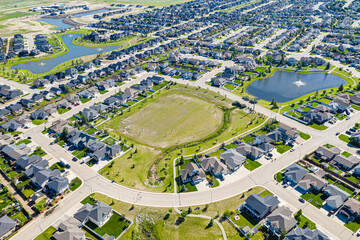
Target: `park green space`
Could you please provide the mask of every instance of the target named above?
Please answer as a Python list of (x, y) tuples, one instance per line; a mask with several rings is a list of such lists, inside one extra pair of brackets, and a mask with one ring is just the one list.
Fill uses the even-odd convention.
[[(99, 173), (107, 178), (128, 187), (156, 192), (171, 191), (174, 177), (173, 163), (175, 158), (207, 152), (212, 148), (216, 149), (223, 143), (236, 136), (258, 127), (266, 120), (263, 115), (252, 113), (246, 113), (239, 109), (232, 107), (229, 99), (214, 92), (199, 88), (176, 84), (165, 88), (143, 101), (126, 110), (120, 115), (97, 127), (107, 131), (116, 139), (121, 138), (123, 142), (129, 146), (133, 145), (133, 149), (128, 152), (103, 168)], [(128, 133), (131, 128), (140, 131), (135, 126), (141, 128), (141, 133)], [(174, 117), (173, 115), (182, 112), (179, 116)], [(159, 112), (159, 109), (166, 109), (166, 111)], [(160, 141), (161, 145), (152, 142)], [(157, 134), (152, 135), (156, 129)], [(177, 98), (181, 99), (180, 105)], [(158, 187), (149, 187), (149, 183), (153, 186)], [(124, 128), (119, 127), (122, 123)], [(172, 109), (177, 107), (182, 109)], [(125, 125), (122, 121), (126, 121)]]

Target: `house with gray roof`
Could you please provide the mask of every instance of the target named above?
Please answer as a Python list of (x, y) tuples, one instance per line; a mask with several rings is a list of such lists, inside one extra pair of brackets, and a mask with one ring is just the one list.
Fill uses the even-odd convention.
[(360, 160), (356, 156), (352, 155), (345, 157), (344, 155), (340, 154), (335, 156), (332, 161), (333, 162), (339, 167), (347, 171), (351, 170), (353, 168), (357, 165), (358, 165)]
[(322, 190), (323, 188), (327, 186), (328, 182), (324, 179), (320, 177), (315, 174), (311, 173), (307, 173), (298, 183), (298, 187), (303, 191), (301, 192), (309, 192), (313, 190), (317, 191), (318, 192)]
[(280, 202), (276, 196), (270, 195), (267, 196), (263, 198), (258, 194), (257, 193), (249, 196), (245, 201), (240, 207), (240, 210), (246, 212), (248, 215), (257, 220), (261, 220), (273, 211), (279, 206)]
[(47, 160), (43, 160), (39, 162), (30, 166), (29, 168), (24, 171), (24, 176), (28, 177), (29, 178), (33, 177), (37, 172), (41, 171), (46, 169), (46, 168), (49, 164)]
[(316, 149), (315, 154), (315, 156), (321, 160), (326, 161), (331, 161), (335, 156), (340, 154), (341, 152), (341, 150), (339, 148), (335, 147), (328, 148), (324, 146), (320, 146)]
[(78, 220), (83, 224), (89, 221), (95, 224), (100, 227), (104, 225), (110, 218), (112, 215), (112, 211), (113, 213), (112, 207), (106, 204), (101, 201), (97, 201), (94, 205), (89, 205), (91, 204), (87, 203), (83, 206), (75, 213), (74, 217)]
[(293, 216), (292, 217), (293, 213), (288, 207), (282, 206), (281, 206), (273, 212), (267, 217), (263, 226), (275, 235), (275, 236), (280, 237), (282, 232), (284, 231), (287, 233), (293, 229), (296, 226), (297, 222)]
[(16, 164), (19, 167), (25, 170), (32, 165), (37, 163), (41, 161), (42, 159), (41, 157), (36, 155), (31, 155), (33, 156), (24, 156), (17, 159)]
[(31, 182), (35, 185), (41, 188), (44, 188), (46, 184), (50, 181), (50, 179), (57, 177), (61, 175), (61, 172), (57, 169), (53, 170), (47, 169), (43, 169), (45, 170), (41, 170), (35, 173), (31, 179)]
[(46, 185), (47, 189), (52, 193), (55, 195), (62, 194), (69, 186), (69, 180), (65, 177), (60, 176), (56, 176), (56, 177), (51, 178), (47, 184)]
[(241, 154), (253, 160), (259, 159), (261, 157), (265, 154), (265, 151), (257, 147), (249, 145), (250, 144), (245, 143), (241, 143), (238, 147), (235, 148), (236, 151)]
[(81, 223), (76, 219), (72, 217), (71, 217), (65, 221), (61, 222), (57, 230), (53, 235), (52, 237), (56, 240), (86, 240), (85, 233), (85, 231), (81, 230), (82, 229), (78, 227)]
[(228, 170), (227, 166), (223, 163), (216, 157), (207, 157), (209, 158), (204, 158), (200, 160), (200, 165), (204, 171), (209, 173), (212, 175), (221, 179), (223, 178), (225, 174), (228, 174)]
[(7, 238), (15, 229), (16, 225), (17, 225), (15, 221), (10, 218), (6, 215), (5, 215), (0, 218), (0, 238), (3, 239), (7, 239)]
[(181, 180), (183, 184), (190, 182), (193, 185), (195, 185), (206, 179), (206, 175), (203, 169), (199, 168), (194, 162), (191, 162), (187, 164), (184, 169), (181, 170), (180, 175)]
[(332, 209), (337, 209), (342, 206), (345, 201), (350, 197), (350, 194), (341, 189), (333, 184), (329, 184), (324, 190), (324, 194), (329, 197), (326, 200), (326, 205)]
[(1, 151), (3, 154), (13, 160), (16, 160), (27, 155), (31, 150), (24, 144), (23, 143), (19, 145), (11, 144), (3, 147)]
[(303, 229), (299, 227), (296, 227), (296, 228), (292, 230), (286, 235), (285, 240), (330, 240), (330, 238), (324, 233), (317, 229), (311, 230), (308, 228)]
[(82, 113), (89, 122), (96, 120), (100, 115), (97, 111), (94, 110), (89, 108), (84, 108), (86, 109), (83, 109)]
[(284, 181), (288, 181), (294, 184), (298, 183), (308, 172), (309, 171), (304, 168), (295, 163), (292, 164), (286, 168), (285, 167), (284, 177)]
[(234, 149), (230, 149), (220, 154), (220, 158), (228, 168), (232, 172), (237, 170), (238, 169), (242, 166), (246, 159), (246, 157), (245, 157), (239, 153)]

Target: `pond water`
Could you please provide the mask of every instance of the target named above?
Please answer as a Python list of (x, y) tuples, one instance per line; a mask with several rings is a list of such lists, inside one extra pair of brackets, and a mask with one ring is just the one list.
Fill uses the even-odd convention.
[(55, 30), (61, 30), (73, 27), (72, 25), (68, 24), (63, 22), (63, 18), (43, 18), (36, 20), (38, 21), (48, 23), (54, 25), (59, 27)]
[(81, 13), (75, 14), (74, 17), (81, 17), (89, 15), (94, 15), (100, 13), (107, 12), (110, 10), (108, 9), (97, 9), (99, 10), (90, 11), (92, 12)]
[(56, 67), (56, 66), (72, 59), (95, 54), (105, 52), (111, 51), (119, 48), (120, 46), (95, 47), (88, 47), (76, 45), (72, 44), (72, 40), (77, 37), (81, 36), (83, 34), (68, 34), (61, 37), (62, 39), (69, 49), (70, 50), (66, 53), (54, 58), (39, 61), (35, 61), (27, 63), (18, 64), (11, 67), (13, 69), (23, 69), (28, 70), (36, 74), (41, 74), (49, 71)]
[(253, 81), (247, 88), (246, 91), (251, 94), (261, 99), (265, 100), (270, 101), (274, 98), (278, 102), (287, 102), (312, 92), (335, 87), (338, 87), (342, 84), (346, 84), (345, 80), (337, 76), (331, 74), (325, 73), (301, 73), (285, 71), (276, 71), (273, 76), (263, 79)]

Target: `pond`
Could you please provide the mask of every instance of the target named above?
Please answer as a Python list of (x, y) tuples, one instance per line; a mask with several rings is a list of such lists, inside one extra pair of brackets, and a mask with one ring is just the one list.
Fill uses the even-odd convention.
[(68, 52), (57, 57), (39, 61), (36, 61), (15, 65), (10, 68), (15, 69), (21, 69), (28, 70), (36, 74), (41, 74), (47, 72), (51, 70), (60, 64), (61, 64), (72, 59), (95, 54), (112, 51), (119, 48), (120, 46), (95, 47), (88, 47), (76, 45), (72, 43), (73, 39), (82, 35), (83, 34), (68, 34), (61, 37), (67, 47), (70, 48)]
[(300, 97), (309, 93), (326, 89), (335, 87), (339, 87), (341, 84), (345, 85), (346, 81), (339, 77), (331, 74), (320, 72), (322, 73), (303, 73), (284, 71), (276, 71), (273, 76), (263, 79), (253, 81), (247, 88), (246, 91), (254, 96), (267, 101), (270, 101), (274, 98), (278, 102), (286, 102)]
[(64, 18), (41, 18), (36, 21), (48, 23), (49, 24), (54, 25), (58, 27), (56, 30), (60, 30), (67, 29), (73, 27), (72, 25), (65, 23), (63, 21)]
[(108, 9), (104, 8), (106, 9), (101, 9), (90, 11), (88, 11), (84, 13), (79, 13), (74, 15), (74, 17), (81, 17), (90, 15), (94, 15), (100, 13), (107, 12), (110, 10)]

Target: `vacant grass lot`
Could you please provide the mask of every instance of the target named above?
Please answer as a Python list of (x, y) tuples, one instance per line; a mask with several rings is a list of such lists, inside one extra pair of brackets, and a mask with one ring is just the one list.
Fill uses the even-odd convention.
[[(116, 159), (103, 168), (100, 173), (107, 178), (128, 187), (156, 192), (173, 191), (174, 185), (173, 178), (173, 160), (183, 155), (184, 156), (203, 153), (219, 148), (222, 143), (248, 130), (255, 128), (264, 122), (264, 116), (257, 114), (252, 114), (246, 113), (239, 109), (227, 110), (222, 111), (221, 108), (231, 109), (231, 101), (216, 93), (203, 89), (198, 89), (188, 86), (177, 84), (171, 86), (170, 90), (166, 89), (161, 90), (160, 93), (153, 94), (153, 98), (149, 98), (131, 108), (130, 113), (126, 109), (121, 117), (119, 117), (117, 121), (125, 120), (138, 114), (136, 121), (144, 121), (144, 125), (149, 126), (151, 119), (143, 117), (146, 121), (141, 118), (140, 112), (152, 115), (154, 113), (148, 113), (147, 108), (160, 101), (162, 105), (166, 104), (161, 102), (161, 96), (167, 97), (173, 95), (189, 98), (191, 102), (197, 105), (206, 106), (205, 109), (210, 109), (217, 112), (220, 111), (221, 118), (220, 131), (218, 125), (213, 125), (213, 129), (203, 129), (203, 131), (208, 133), (201, 138), (197, 136), (192, 137), (182, 122), (179, 123), (183, 126), (183, 133), (175, 124), (177, 134), (190, 139), (196, 139), (179, 145), (175, 136), (165, 136), (172, 141), (173, 145), (166, 148), (157, 147), (155, 143), (148, 143), (140, 142), (141, 138), (137, 141), (124, 135), (121, 131), (125, 131), (125, 129), (118, 129), (118, 132), (109, 127), (118, 128), (115, 122), (108, 121), (104, 124), (99, 126), (100, 129), (108, 129), (110, 134), (116, 139), (120, 138), (129, 146), (134, 144), (133, 149), (124, 155)], [(197, 119), (192, 119), (197, 113), (187, 114), (187, 118), (192, 120), (184, 119), (183, 122), (189, 121), (187, 125), (192, 128), (194, 132), (199, 131), (193, 125), (198, 124), (197, 128), (204, 127), (203, 123), (198, 123)], [(163, 182), (162, 187), (147, 187), (147, 181), (151, 184), (159, 180)], [(157, 126), (164, 124), (159, 122), (157, 125), (152, 123), (153, 128), (158, 129), (168, 129), (167, 126)], [(204, 114), (213, 118), (211, 113), (205, 111)], [(171, 120), (162, 118), (162, 121), (167, 122)], [(149, 140), (149, 135), (142, 138)], [(157, 108), (152, 108), (162, 114)], [(146, 131), (151, 132), (150, 126)], [(171, 109), (173, 113), (179, 111)], [(202, 107), (198, 111), (204, 111)], [(202, 121), (209, 121), (208, 118)], [(188, 109), (188, 104), (184, 103)], [(178, 122), (176, 118), (172, 120)], [(188, 135), (184, 135), (186, 131)]]
[(177, 144), (197, 140), (209, 135), (221, 126), (222, 116), (222, 111), (216, 106), (191, 96), (174, 93), (170, 90), (155, 96), (147, 106), (136, 111), (125, 112), (126, 114), (115, 117), (102, 126), (102, 128), (117, 132), (137, 142), (143, 143), (151, 146), (163, 148)]

